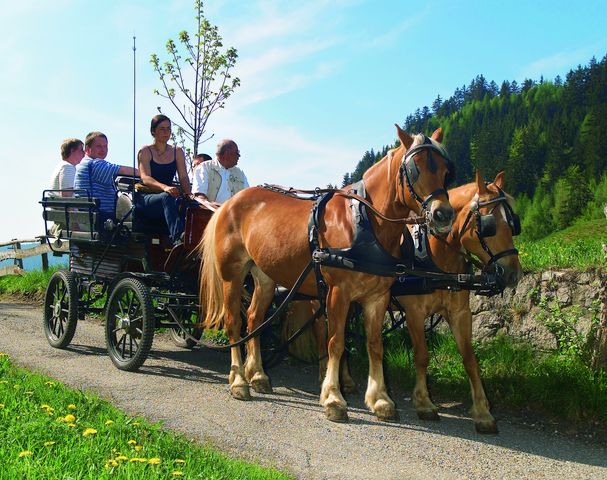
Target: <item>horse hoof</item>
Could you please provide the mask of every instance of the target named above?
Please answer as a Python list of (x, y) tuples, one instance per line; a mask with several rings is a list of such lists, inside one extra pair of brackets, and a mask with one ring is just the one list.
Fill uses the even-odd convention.
[(475, 428), (478, 433), (483, 434), (498, 434), (498, 428), (495, 420), (490, 421), (483, 421), (475, 422)]
[(417, 415), (420, 420), (429, 421), (440, 421), (440, 417), (437, 410), (420, 410), (416, 411)]
[(251, 400), (250, 390), (249, 392), (249, 386), (245, 384), (239, 385), (232, 385), (230, 388), (230, 392), (233, 398), (240, 400)]
[(266, 378), (255, 378), (251, 380), (250, 385), (255, 392), (263, 394), (272, 394), (272, 388), (270, 384), (269, 380), (266, 376)]
[(378, 419), (382, 421), (386, 421), (390, 422), (397, 421), (398, 419), (394, 403), (381, 399), (375, 403), (374, 409), (374, 413)]
[(334, 405), (329, 405), (325, 406), (325, 414), (328, 420), (338, 423), (346, 423), (348, 420), (348, 416), (347, 411), (345, 407), (340, 406)]

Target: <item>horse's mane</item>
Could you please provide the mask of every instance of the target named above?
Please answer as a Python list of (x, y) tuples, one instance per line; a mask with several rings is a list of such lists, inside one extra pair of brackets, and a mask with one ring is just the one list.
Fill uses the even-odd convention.
[[(453, 208), (458, 211), (464, 207), (470, 202), (475, 193), (477, 193), (477, 186), (475, 181), (459, 186), (449, 190), (450, 196), (450, 202)], [(487, 185), (487, 189), (491, 196), (492, 197), (497, 195), (498, 193), (497, 187), (492, 183)], [(508, 193), (504, 192), (506, 198), (509, 204), (514, 208), (514, 197)]]

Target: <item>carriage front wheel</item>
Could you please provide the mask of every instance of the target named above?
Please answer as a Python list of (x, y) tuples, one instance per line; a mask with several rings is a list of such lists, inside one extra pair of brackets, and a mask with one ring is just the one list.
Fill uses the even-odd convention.
[(155, 321), (151, 295), (148, 287), (138, 279), (129, 277), (119, 281), (111, 293), (106, 312), (106, 342), (109, 355), (115, 366), (120, 370), (135, 371), (143, 364), (152, 346), (155, 325)]
[(74, 274), (66, 270), (58, 270), (51, 275), (45, 294), (43, 321), (45, 335), (50, 345), (56, 348), (62, 349), (69, 345), (75, 333), (78, 316), (78, 310), (79, 294), (76, 281)]

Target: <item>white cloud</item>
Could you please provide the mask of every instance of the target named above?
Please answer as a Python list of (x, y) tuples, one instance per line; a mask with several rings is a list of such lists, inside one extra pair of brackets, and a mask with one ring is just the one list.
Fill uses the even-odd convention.
[(538, 79), (542, 75), (549, 77), (558, 74), (562, 74), (573, 67), (571, 65), (581, 64), (585, 65), (594, 52), (601, 49), (604, 45), (598, 44), (595, 44), (574, 50), (566, 50), (541, 58), (522, 68), (520, 73), (519, 78), (525, 78)]
[(370, 48), (385, 47), (390, 47), (396, 44), (403, 33), (405, 33), (428, 16), (430, 12), (429, 8), (426, 9), (411, 17), (404, 20), (399, 24), (383, 33), (373, 38), (367, 42), (364, 45)]

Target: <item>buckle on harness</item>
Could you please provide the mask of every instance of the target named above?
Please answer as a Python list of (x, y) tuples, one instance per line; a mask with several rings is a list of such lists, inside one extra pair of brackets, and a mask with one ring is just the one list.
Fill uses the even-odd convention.
[(312, 252), (312, 261), (315, 263), (320, 264), (327, 260), (329, 257), (329, 253), (319, 249), (317, 249)]

